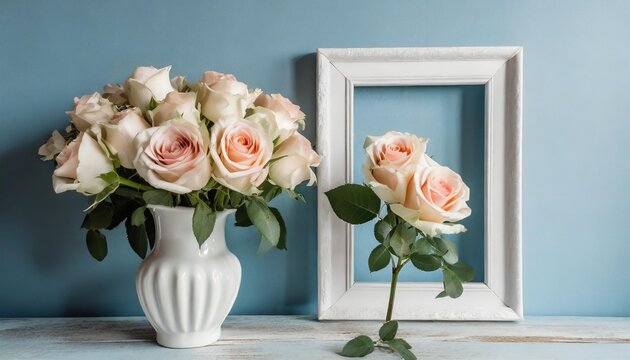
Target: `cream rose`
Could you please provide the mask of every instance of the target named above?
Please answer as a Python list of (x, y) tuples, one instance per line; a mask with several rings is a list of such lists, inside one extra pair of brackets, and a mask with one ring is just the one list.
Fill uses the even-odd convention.
[(204, 127), (200, 127), (183, 120), (171, 120), (158, 127), (151, 127), (139, 133), (134, 140), (134, 146), (136, 150), (136, 156), (133, 163), (139, 175), (154, 187), (175, 193), (182, 194), (201, 189), (207, 184), (211, 176), (211, 167), (210, 160), (207, 154), (208, 150), (208, 134)]
[(294, 104), (288, 99), (279, 94), (262, 94), (254, 101), (254, 106), (266, 108), (274, 112), (279, 132), (279, 142), (282, 142), (296, 132), (299, 127), (304, 125), (305, 114), (301, 111), (299, 106)]
[(308, 180), (309, 187), (314, 184), (316, 180), (315, 174), (311, 168), (319, 165), (320, 160), (319, 156), (312, 148), (310, 141), (300, 134), (296, 132), (277, 147), (273, 155), (273, 159), (279, 159), (271, 163), (269, 170), (269, 176), (272, 181), (279, 186), (293, 190), (299, 183)]
[(56, 158), (57, 166), (53, 173), (53, 187), (56, 194), (70, 190), (74, 190), (86, 195), (92, 195), (97, 194), (103, 190), (108, 184), (98, 177), (114, 170), (113, 164), (104, 150), (90, 132), (81, 132), (78, 137), (69, 143)]
[(257, 188), (267, 177), (268, 170), (265, 166), (271, 158), (273, 147), (273, 140), (268, 134), (257, 122), (231, 117), (218, 120), (211, 128), (210, 143), (210, 153), (212, 157), (214, 166), (214, 177), (218, 182), (231, 189), (247, 195), (260, 192)]
[(185, 79), (185, 77), (181, 76), (177, 75), (179, 76), (176, 76), (170, 80), (172, 87), (176, 90), (174, 91), (182, 92), (186, 89), (187, 85), (187, 83)]
[(200, 120), (200, 116), (199, 112), (196, 108), (196, 94), (192, 92), (183, 93), (174, 91), (168, 94), (162, 103), (153, 110), (147, 112), (148, 118), (153, 122), (153, 126), (158, 126), (170, 120), (180, 118), (180, 117), (194, 125), (198, 126)]
[(139, 67), (134, 70), (133, 74), (129, 77), (125, 83), (125, 91), (128, 97), (130, 104), (145, 110), (149, 104), (152, 97), (157, 101), (162, 101), (170, 92), (175, 91), (170, 81), (169, 74), (171, 65), (160, 69), (153, 67)]
[(368, 136), (364, 144), (364, 148), (366, 152), (366, 159), (362, 168), (364, 180), (382, 200), (390, 204), (403, 202), (408, 184), (419, 161), (423, 158), (426, 148), (427, 139), (419, 138), (412, 134), (391, 131), (379, 137)]
[(133, 108), (122, 111), (116, 114), (109, 124), (101, 124), (102, 134), (102, 138), (110, 152), (118, 156), (120, 163), (123, 167), (132, 169), (135, 155), (135, 148), (133, 144), (133, 140), (138, 133), (150, 127), (141, 115), (139, 108)]
[(51, 134), (52, 135), (45, 144), (41, 145), (38, 151), (38, 155), (42, 156), (41, 159), (45, 161), (53, 159), (55, 155), (59, 154), (64, 148), (66, 144), (64, 137), (56, 130)]
[(98, 93), (95, 92), (91, 95), (86, 95), (79, 98), (74, 97), (74, 110), (65, 112), (70, 118), (75, 127), (80, 131), (84, 131), (90, 128), (92, 125), (109, 122), (114, 117), (115, 113), (113, 105), (110, 101), (104, 98)]
[(240, 82), (232, 75), (213, 72), (205, 72), (203, 82), (199, 85), (198, 100), (201, 106), (201, 112), (205, 117), (214, 122), (224, 117), (229, 117), (244, 118), (246, 109), (252, 107), (254, 101), (261, 91), (257, 89), (250, 93), (246, 84)]
[(448, 224), (459, 221), (467, 217), (472, 213), (466, 202), (469, 198), (470, 190), (464, 183), (460, 175), (447, 167), (441, 166), (425, 155), (423, 161), (418, 165), (414, 174), (408, 185), (405, 199), (403, 204), (391, 204), (392, 211), (429, 236), (434, 236), (438, 234), (452, 234), (462, 232), (466, 230), (462, 224)]

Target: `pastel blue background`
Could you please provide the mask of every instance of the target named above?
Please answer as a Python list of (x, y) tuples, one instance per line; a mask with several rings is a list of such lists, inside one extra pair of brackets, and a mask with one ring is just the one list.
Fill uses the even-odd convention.
[[(354, 178), (357, 183), (365, 182), (361, 169), (365, 156), (363, 141), (368, 135), (381, 135), (393, 129), (428, 138), (427, 153), (441, 164), (449, 167), (461, 174), (463, 181), (472, 189), (469, 203), (473, 214), (461, 223), (468, 229), (466, 233), (446, 237), (457, 244), (460, 260), (471, 265), (476, 269), (474, 281), (481, 282), (484, 278), (484, 108), (485, 90), (483, 86), (425, 86), (423, 87), (355, 87), (354, 102)], [(369, 273), (368, 262), (369, 254), (378, 243), (373, 237), (375, 220), (368, 223), (354, 226), (355, 251), (354, 256), (355, 281), (391, 281), (391, 272), (389, 267), (373, 273)], [(410, 264), (401, 271), (399, 281), (442, 281), (441, 271), (427, 272), (420, 272)]]
[[(173, 65), (174, 73), (196, 78), (208, 68), (235, 73), (248, 84), (288, 96), (301, 105), (308, 117), (306, 135), (315, 141), (315, 49), (319, 47), (468, 46), (521, 45), (525, 48), (524, 76), (523, 217), (524, 295), (526, 315), (630, 315), (630, 272), (627, 265), (630, 252), (627, 223), (630, 212), (630, 164), (627, 147), (630, 131), (628, 91), (630, 84), (630, 48), (625, 45), (630, 37), (630, 2), (621, 0), (599, 1), (569, 0), (547, 1), (382, 1), (378, 0), (274, 1), (53, 1), (0, 1), (0, 200), (0, 316), (138, 315), (140, 311), (134, 288), (134, 274), (139, 262), (120, 231), (109, 234), (110, 254), (102, 264), (92, 260), (84, 246), (84, 233), (79, 229), (86, 200), (73, 194), (54, 196), (50, 183), (50, 164), (41, 163), (34, 153), (53, 128), (62, 128), (67, 120), (63, 112), (71, 107), (73, 97), (99, 90), (107, 82), (122, 81), (137, 64)], [(313, 188), (305, 190), (308, 206), (282, 199), (277, 202), (289, 225), (289, 251), (257, 256), (255, 232), (241, 229), (230, 231), (230, 246), (243, 262), (243, 285), (233, 312), (243, 314), (316, 313), (316, 206)]]

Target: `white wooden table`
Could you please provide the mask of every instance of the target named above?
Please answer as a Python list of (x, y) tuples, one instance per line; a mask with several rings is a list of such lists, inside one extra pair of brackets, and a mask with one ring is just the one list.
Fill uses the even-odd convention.
[[(0, 319), (0, 359), (176, 359), (344, 359), (336, 354), (347, 340), (359, 334), (376, 335), (380, 324), (372, 321), (335, 321), (319, 322), (311, 317), (281, 316), (232, 316), (225, 322), (221, 340), (213, 345), (197, 349), (174, 350), (161, 347), (155, 343), (153, 330), (144, 317), (118, 318), (46, 318)], [(409, 342), (419, 359), (594, 359), (599, 360), (630, 359), (630, 318), (531, 317), (520, 323), (401, 322), (399, 334)], [(395, 355), (378, 349), (365, 359), (397, 359)]]

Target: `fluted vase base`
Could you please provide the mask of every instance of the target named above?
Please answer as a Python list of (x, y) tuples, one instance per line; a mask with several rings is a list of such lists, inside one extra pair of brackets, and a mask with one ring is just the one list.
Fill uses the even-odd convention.
[(158, 332), (156, 338), (159, 345), (169, 348), (190, 348), (201, 347), (213, 344), (221, 337), (221, 328), (212, 331), (190, 332), (178, 334), (165, 334)]

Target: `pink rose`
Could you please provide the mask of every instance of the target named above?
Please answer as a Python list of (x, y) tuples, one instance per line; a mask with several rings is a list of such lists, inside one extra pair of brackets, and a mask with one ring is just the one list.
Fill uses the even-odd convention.
[(266, 108), (274, 112), (277, 125), (279, 132), (279, 142), (283, 141), (292, 135), (300, 126), (304, 127), (304, 122), (305, 114), (301, 111), (299, 106), (294, 104), (288, 99), (279, 94), (263, 94), (258, 97), (254, 103), (255, 106)]
[(268, 169), (264, 167), (271, 158), (273, 147), (273, 140), (268, 134), (258, 123), (238, 118), (231, 117), (218, 120), (211, 128), (210, 145), (210, 152), (214, 165), (214, 178), (220, 183), (229, 188), (244, 194), (249, 195), (260, 192), (257, 188), (267, 177)]
[(182, 194), (201, 189), (207, 184), (211, 176), (211, 167), (210, 160), (207, 155), (208, 149), (208, 134), (204, 127), (200, 127), (183, 120), (171, 120), (158, 127), (151, 127), (139, 133), (134, 140), (134, 146), (136, 150), (136, 156), (133, 163), (139, 175), (154, 187), (175, 193)]
[(362, 169), (365, 181), (384, 202), (391, 203), (400, 203), (404, 202), (407, 185), (413, 174), (416, 166), (425, 154), (427, 139), (419, 138), (412, 134), (391, 131), (380, 137), (367, 136), (364, 146), (366, 153), (366, 159)]
[(207, 71), (203, 73), (202, 78), (202, 82), (209, 86), (213, 86), (216, 83), (221, 80), (227, 80), (236, 81), (236, 77), (235, 76), (231, 74), (227, 74), (214, 71)]
[(52, 135), (45, 144), (41, 145), (38, 151), (38, 155), (42, 156), (41, 159), (45, 161), (53, 159), (55, 155), (59, 154), (63, 150), (66, 145), (66, 142), (63, 136), (56, 130), (52, 134)]
[(392, 211), (429, 236), (434, 236), (438, 234), (451, 234), (465, 231), (465, 226), (458, 224), (445, 224), (459, 221), (467, 217), (472, 213), (466, 202), (469, 198), (469, 189), (464, 183), (460, 175), (449, 168), (440, 165), (425, 155), (423, 161), (418, 165), (414, 174), (408, 185), (404, 203), (391, 205)]
[(90, 132), (81, 132), (78, 137), (69, 143), (59, 154), (56, 158), (57, 166), (53, 173), (53, 187), (56, 193), (60, 193), (70, 190), (74, 190), (86, 195), (95, 195), (102, 191), (107, 185), (99, 176), (114, 170), (113, 164), (102, 147)]
[(319, 155), (313, 150), (310, 141), (300, 134), (296, 132), (277, 147), (273, 155), (273, 159), (279, 159), (270, 164), (269, 175), (272, 181), (279, 186), (293, 190), (299, 183), (308, 180), (309, 187), (314, 184), (316, 180), (315, 174), (311, 168), (319, 165), (320, 159)]

